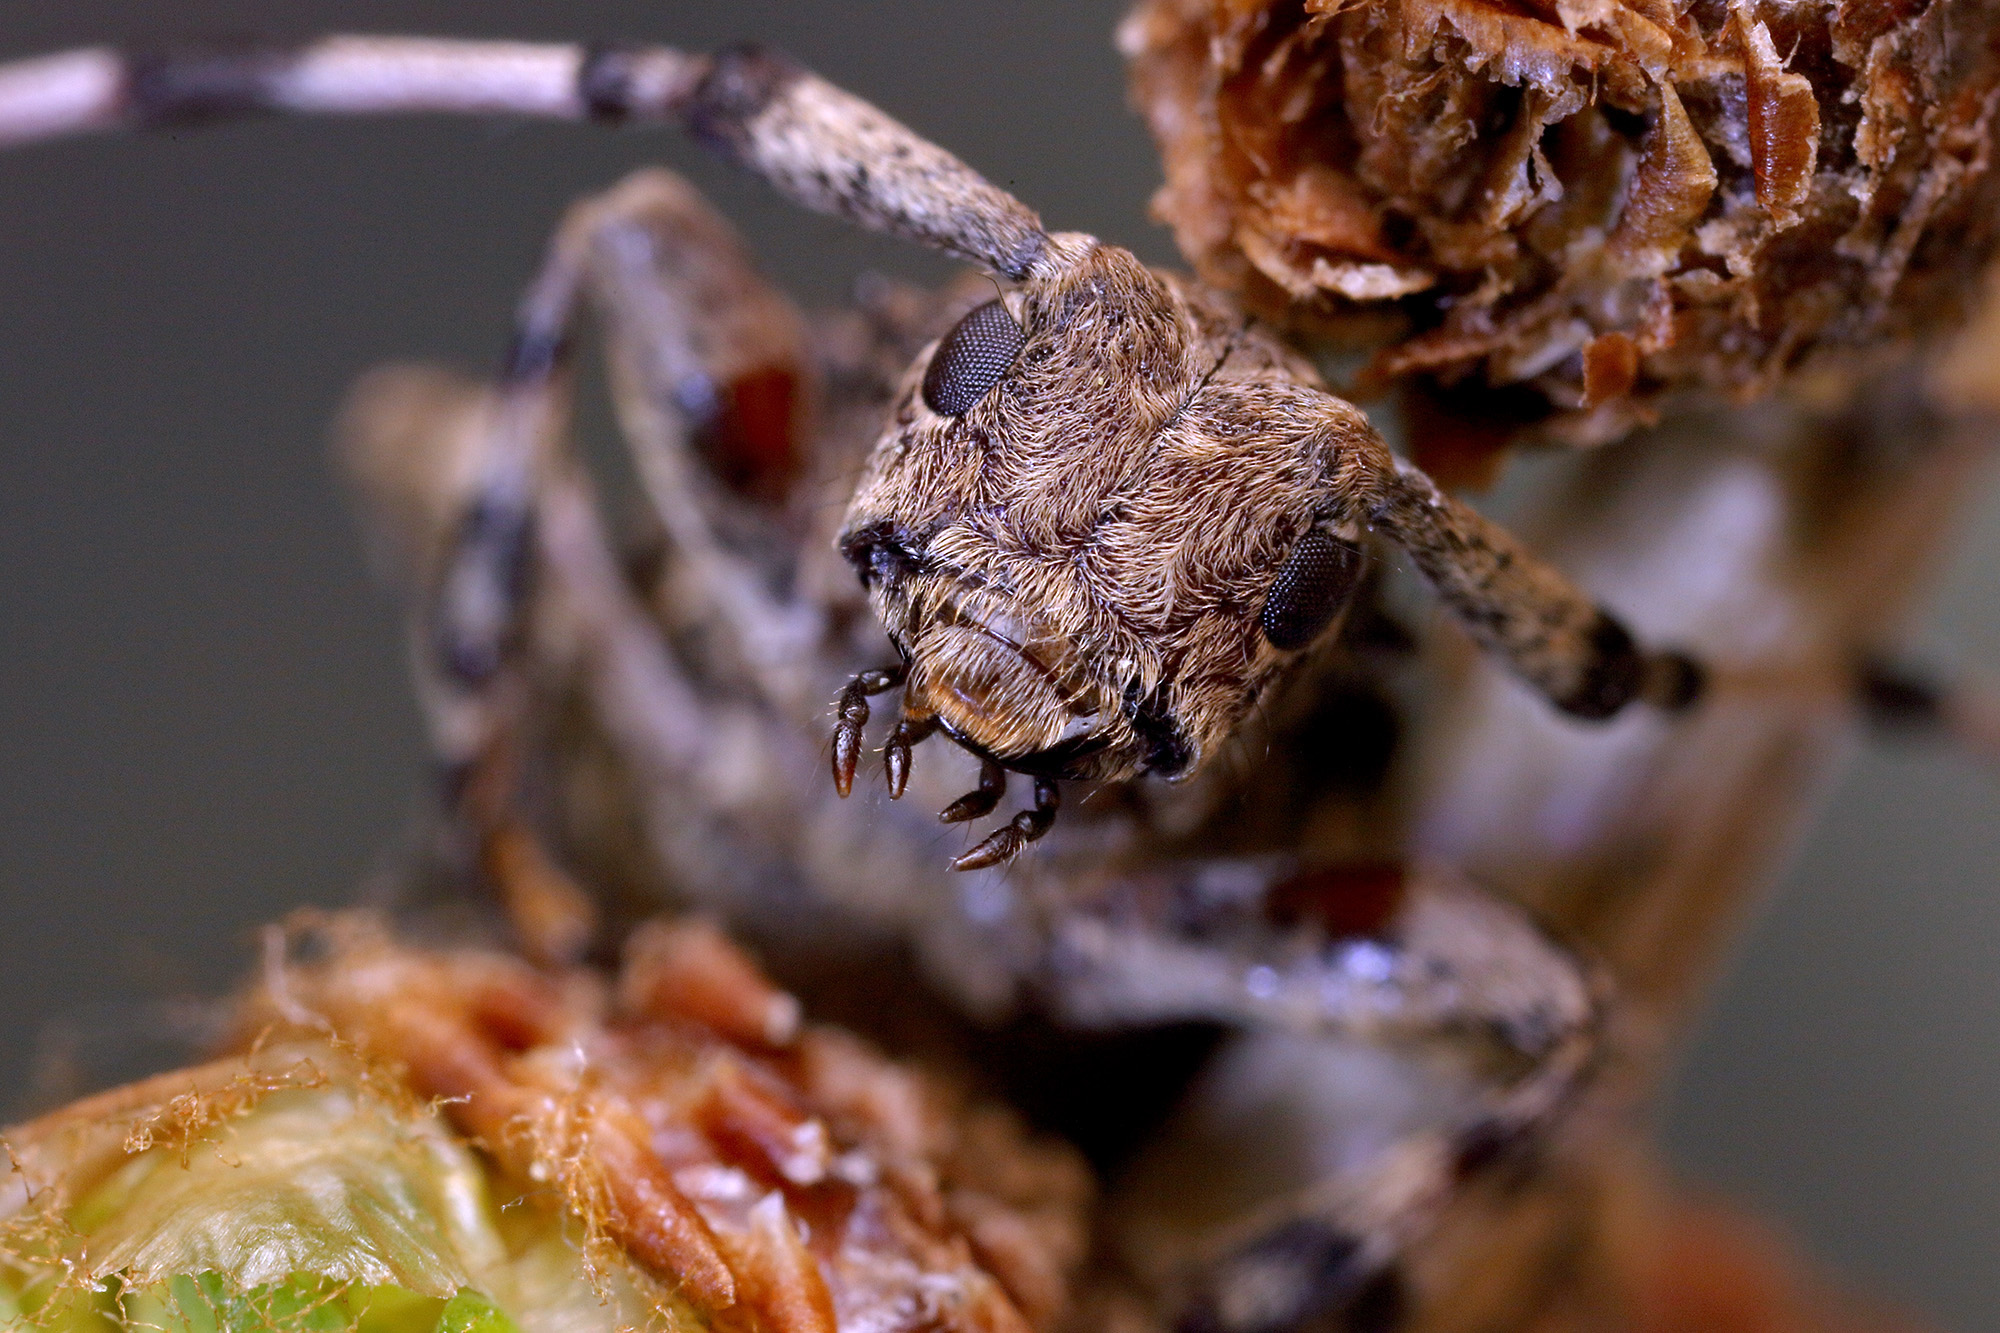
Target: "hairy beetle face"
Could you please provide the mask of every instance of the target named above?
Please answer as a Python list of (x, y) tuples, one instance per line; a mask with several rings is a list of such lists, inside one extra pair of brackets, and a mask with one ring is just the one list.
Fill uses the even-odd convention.
[(1196, 303), (1124, 250), (1061, 234), (1020, 289), (971, 310), (915, 364), (847, 512), (841, 543), (906, 664), (904, 717), (937, 722), (960, 743), (1008, 768), (1045, 777), (1119, 779), (1146, 772), (1185, 776), (1240, 722), (1273, 675), (1332, 624), (1360, 566), (1353, 509), (1326, 490), (1347, 442), (1311, 428), (1334, 404), (1227, 313)]

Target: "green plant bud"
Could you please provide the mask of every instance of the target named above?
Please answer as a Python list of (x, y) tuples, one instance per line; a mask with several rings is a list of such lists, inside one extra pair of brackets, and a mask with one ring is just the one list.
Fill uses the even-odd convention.
[[(29, 1142), (24, 1158), (58, 1165), (54, 1175), (34, 1180), (10, 1217), (0, 1210), (0, 1329), (53, 1333), (529, 1333), (552, 1326), (581, 1333), (680, 1325), (674, 1304), (642, 1299), (620, 1276), (590, 1272), (559, 1217), (537, 1202), (495, 1193), (486, 1161), (447, 1129), (433, 1108), (378, 1090), (350, 1063), (329, 1052), (295, 1057), (280, 1087), (260, 1089), (245, 1107), (237, 1086), (208, 1094), (224, 1111), (205, 1110), (201, 1092), (104, 1127), (71, 1123), (50, 1142)], [(99, 1129), (120, 1130), (130, 1151), (105, 1157), (85, 1150)]]

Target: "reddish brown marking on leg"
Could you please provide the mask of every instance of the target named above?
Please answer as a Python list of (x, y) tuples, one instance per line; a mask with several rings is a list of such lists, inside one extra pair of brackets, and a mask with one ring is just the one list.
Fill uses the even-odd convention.
[(1458, 385), (1445, 387), (1417, 379), (1404, 381), (1397, 399), (1407, 422), (1412, 459), (1442, 487), (1451, 491), (1486, 489), (1496, 480), (1510, 445), (1520, 436), (1523, 426), (1548, 415), (1547, 402), (1536, 392), (1518, 385), (1493, 388)]
[(1310, 868), (1273, 885), (1266, 893), (1265, 910), (1272, 920), (1285, 926), (1309, 921), (1319, 922), (1334, 937), (1381, 935), (1401, 908), (1406, 889), (1406, 870), (1399, 863), (1364, 863)]
[(762, 364), (733, 377), (722, 386), (718, 417), (703, 441), (704, 454), (719, 478), (739, 494), (766, 502), (780, 500), (796, 477), (800, 465), (799, 421), (802, 398), (800, 378), (794, 367)]

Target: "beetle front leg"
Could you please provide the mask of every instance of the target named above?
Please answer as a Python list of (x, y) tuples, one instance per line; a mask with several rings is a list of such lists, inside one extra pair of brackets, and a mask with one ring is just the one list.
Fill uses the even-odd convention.
[(351, 393), (337, 432), (338, 455), (356, 488), (380, 566), (405, 590), (414, 673), (452, 814), (446, 846), (461, 870), (493, 890), (528, 954), (546, 963), (575, 961), (596, 933), (596, 905), (551, 856), (522, 815), (515, 785), (533, 687), (521, 663), (531, 654), (527, 604), (542, 583), (537, 545), (546, 532), (541, 497), (528, 491), (518, 468), (499, 466), (499, 452), (520, 446), (500, 392), (439, 370), (398, 366), (374, 370)]
[(791, 303), (760, 277), (735, 232), (680, 177), (655, 168), (570, 209), (548, 247), (543, 266), (521, 304), (483, 467), (437, 585), (454, 605), (437, 607), (443, 660), (497, 670), (525, 576), (499, 559), (522, 543), (533, 495), (553, 455), (541, 442), (561, 433), (567, 404), (566, 370), (586, 307), (601, 316), (617, 417), (667, 551), (654, 601), (670, 632), (694, 626), (702, 658), (694, 667), (751, 686), (780, 711), (801, 719), (818, 714), (822, 681), (814, 663), (824, 620), (814, 608), (775, 591), (793, 582), (801, 516), (787, 508), (809, 459), (814, 391), (803, 322)]
[(816, 611), (776, 591), (793, 582), (801, 517), (787, 507), (807, 466), (815, 394), (803, 322), (791, 303), (760, 277), (736, 234), (684, 180), (658, 169), (645, 170), (569, 211), (551, 251), (551, 264), (572, 263), (602, 323), (615, 412), (668, 557), (656, 598), (670, 629), (694, 627), (713, 658), (708, 668), (751, 683), (765, 698), (794, 717), (817, 714), (822, 680), (812, 666), (823, 619)]
[[(746, 365), (803, 378), (802, 330), (789, 306), (757, 278), (728, 230), (685, 185), (665, 172), (648, 172), (571, 210), (548, 246), (543, 265), (521, 300), (499, 383), (490, 395), (423, 372), (378, 382), (349, 413), (350, 460), (374, 484), (406, 492), (377, 502), (400, 510), (407, 570), (421, 582), (422, 618), (429, 645), (419, 672), (441, 697), (435, 712), (490, 713), (484, 701), (506, 692), (506, 669), (520, 647), (530, 599), (542, 495), (581, 484), (568, 470), (569, 366), (587, 298), (606, 309), (615, 364), (632, 367), (623, 399), (643, 399), (656, 409), (633, 448), (669, 540), (694, 552), (694, 586), (738, 638), (753, 638), (783, 612), (721, 551), (712, 511), (727, 503), (690, 459), (692, 429), (728, 425), (670, 405), (693, 397), (690, 382), (730, 385), (729, 372)], [(460, 763), (491, 746), (469, 719), (438, 738), (449, 762)], [(643, 237), (652, 267), (650, 282), (606, 257)], [(800, 425), (787, 417), (774, 428), (781, 437)], [(628, 313), (640, 306), (651, 314), (643, 323)]]
[[(733, 505), (738, 527), (764, 520), (768, 502), (730, 496), (716, 474), (750, 454), (741, 489), (782, 491), (802, 423), (803, 334), (789, 305), (759, 281), (725, 226), (677, 179), (651, 172), (570, 212), (522, 302), (499, 385), (487, 390), (435, 371), (380, 371), (358, 391), (343, 431), (346, 460), (362, 481), (387, 546), (410, 586), (417, 678), (469, 852), (509, 905), (510, 915), (554, 957), (571, 953), (590, 931), (581, 898), (527, 836), (518, 787), (538, 693), (581, 676), (615, 728), (663, 786), (701, 790), (684, 778), (709, 762), (704, 696), (634, 592), (586, 478), (569, 454), (567, 365), (588, 296), (607, 312), (614, 364), (629, 367), (627, 400), (654, 391), (688, 407), (654, 414), (633, 444), (676, 559), (677, 592), (693, 597), (697, 614), (724, 629), (719, 650), (734, 661), (770, 662), (771, 623), (785, 614), (714, 535), (714, 514)], [(745, 429), (738, 383), (788, 378), (795, 391), (778, 395), (787, 411), (747, 414), (763, 432)], [(606, 249), (631, 251), (641, 236), (654, 263), (650, 284), (607, 263)], [(696, 435), (721, 456), (713, 469), (692, 460)], [(692, 382), (710, 386), (713, 411), (702, 412)], [(771, 688), (799, 695), (805, 687), (787, 676)], [(650, 323), (622, 316), (633, 305), (649, 309)]]

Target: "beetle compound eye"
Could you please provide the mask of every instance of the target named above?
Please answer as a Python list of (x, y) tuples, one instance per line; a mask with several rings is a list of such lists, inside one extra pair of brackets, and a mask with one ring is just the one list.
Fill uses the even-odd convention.
[(1266, 639), (1280, 650), (1298, 650), (1310, 644), (1341, 610), (1355, 590), (1365, 559), (1360, 547), (1315, 529), (1300, 539), (1274, 581), (1259, 620)]
[(962, 416), (994, 386), (1012, 364), (1025, 338), (1021, 329), (999, 299), (991, 300), (970, 311), (940, 342), (925, 374), (921, 396), (932, 411), (945, 416)]

